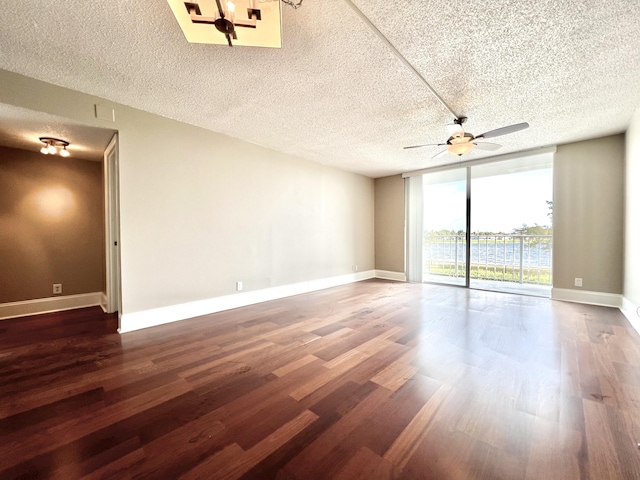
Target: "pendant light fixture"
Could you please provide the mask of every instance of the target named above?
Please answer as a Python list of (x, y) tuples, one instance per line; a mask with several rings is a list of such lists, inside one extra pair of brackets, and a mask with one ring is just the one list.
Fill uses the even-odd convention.
[(167, 0), (187, 40), (192, 43), (223, 44), (230, 46), (250, 46), (282, 48), (280, 1), (244, 0)]

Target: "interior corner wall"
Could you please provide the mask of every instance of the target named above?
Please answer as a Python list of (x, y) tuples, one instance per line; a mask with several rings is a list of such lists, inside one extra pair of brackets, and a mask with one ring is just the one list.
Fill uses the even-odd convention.
[(397, 175), (375, 179), (375, 269), (391, 272), (405, 272), (404, 252), (405, 232), (404, 180), (401, 175)]
[(105, 260), (102, 163), (72, 158), (45, 156), (36, 152), (0, 147), (0, 304), (52, 297), (53, 283), (62, 283), (63, 296), (100, 292), (104, 292)]
[[(362, 271), (374, 269), (374, 180), (281, 153), (220, 134), (9, 72), (0, 70), (0, 102), (68, 118), (90, 125), (119, 130), (119, 154), (122, 308), (124, 314), (234, 294), (237, 281), (243, 281), (246, 292), (353, 273), (355, 264)], [(95, 103), (115, 110), (115, 122), (95, 119)]]
[[(625, 146), (622, 134), (557, 146), (554, 162), (554, 222), (553, 289), (568, 289), (615, 294), (622, 294), (623, 275), (624, 169)], [(582, 278), (582, 287), (575, 287), (575, 278)]]
[(625, 166), (626, 170), (625, 203), (625, 228), (624, 285), (624, 297), (637, 309), (640, 305), (640, 188), (638, 184), (640, 177), (640, 107), (636, 112), (626, 133), (626, 155)]

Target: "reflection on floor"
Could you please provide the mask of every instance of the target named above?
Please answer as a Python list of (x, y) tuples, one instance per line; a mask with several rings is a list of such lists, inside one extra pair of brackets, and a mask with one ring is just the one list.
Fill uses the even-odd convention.
[(404, 480), (495, 480), (640, 479), (640, 337), (618, 309), (439, 285), (375, 280), (369, 280), (118, 335), (113, 320), (98, 307), (0, 321), (0, 478), (266, 479), (295, 480), (355, 479)]
[[(527, 295), (549, 298), (551, 295), (551, 286), (547, 285), (522, 284), (514, 282), (483, 280), (472, 279), (470, 287), (474, 289), (491, 291)], [(423, 279), (424, 282), (463, 286), (465, 285), (465, 280), (462, 276), (457, 278), (438, 275), (432, 275), (424, 274)]]

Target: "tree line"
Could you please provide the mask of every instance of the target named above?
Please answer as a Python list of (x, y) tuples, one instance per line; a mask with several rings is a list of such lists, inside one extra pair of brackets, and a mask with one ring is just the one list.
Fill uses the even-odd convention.
[[(522, 223), (522, 226), (513, 228), (510, 232), (501, 232), (479, 231), (471, 232), (473, 236), (509, 235), (551, 235), (553, 231), (552, 222), (553, 224), (553, 202), (548, 200), (546, 202), (548, 211), (547, 216), (549, 219), (549, 225), (538, 225), (537, 223), (531, 226)], [(425, 232), (425, 234), (432, 235), (439, 235), (460, 236), (465, 235), (465, 230), (459, 230), (457, 231), (453, 230), (441, 229), (443, 230)]]

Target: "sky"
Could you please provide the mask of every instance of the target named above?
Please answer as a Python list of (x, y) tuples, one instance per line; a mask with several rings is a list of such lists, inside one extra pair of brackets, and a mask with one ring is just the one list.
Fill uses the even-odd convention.
[[(546, 168), (525, 172), (472, 179), (472, 231), (508, 233), (524, 224), (530, 225), (550, 225), (546, 200), (552, 200), (552, 169)], [(464, 181), (433, 185), (425, 185), (423, 194), (425, 203), (424, 214), (424, 230), (465, 230), (466, 187)]]

